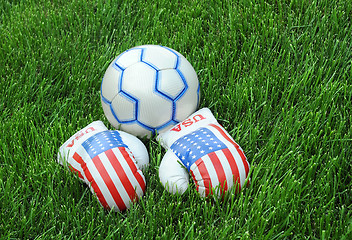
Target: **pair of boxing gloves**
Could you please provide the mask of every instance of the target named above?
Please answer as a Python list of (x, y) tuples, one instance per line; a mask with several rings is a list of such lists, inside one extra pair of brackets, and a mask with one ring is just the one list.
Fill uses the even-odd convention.
[[(219, 197), (224, 196), (224, 193), (234, 188), (238, 191), (243, 187), (249, 172), (249, 164), (242, 150), (227, 132), (217, 121), (209, 109), (203, 108), (190, 116), (182, 122), (157, 136), (158, 140), (167, 151), (161, 162), (159, 169), (159, 176), (161, 184), (172, 194), (178, 193), (182, 194), (187, 190), (190, 176), (193, 180), (195, 187), (201, 196), (215, 195)], [(60, 147), (58, 155), (58, 162), (77, 174), (80, 179), (87, 184), (102, 206), (107, 209), (112, 209), (116, 211), (123, 211), (129, 208), (131, 204), (142, 197), (146, 188), (146, 181), (142, 171), (150, 164), (147, 150), (143, 143), (136, 137), (128, 133), (116, 130), (108, 130), (101, 121), (95, 121), (76, 133)]]

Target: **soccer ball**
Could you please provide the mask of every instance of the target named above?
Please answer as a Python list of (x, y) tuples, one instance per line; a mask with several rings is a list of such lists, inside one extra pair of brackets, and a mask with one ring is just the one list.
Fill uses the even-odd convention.
[(156, 45), (144, 45), (132, 48), (122, 53), (113, 60), (107, 69), (103, 78), (101, 86), (101, 101), (104, 113), (110, 123), (116, 128), (140, 137), (151, 136), (164, 131), (182, 121), (190, 115), (197, 109), (199, 101), (199, 82), (195, 70), (185, 57), (176, 51), (167, 47)]

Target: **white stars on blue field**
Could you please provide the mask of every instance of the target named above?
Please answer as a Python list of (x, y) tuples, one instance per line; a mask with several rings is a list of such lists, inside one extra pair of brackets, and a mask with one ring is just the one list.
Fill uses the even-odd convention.
[(175, 154), (182, 162), (189, 171), (191, 166), (195, 161), (196, 161), (202, 157), (212, 152), (220, 150), (226, 148), (226, 145), (222, 142), (215, 136), (213, 132), (206, 128), (201, 128), (189, 134), (188, 134), (174, 142), (171, 147), (172, 150)]
[(85, 141), (82, 144), (83, 147), (87, 152), (92, 159), (96, 156), (110, 149), (118, 147), (127, 147), (122, 141), (120, 134), (116, 131), (111, 131), (107, 130), (109, 131), (104, 131), (97, 134), (89, 138)]

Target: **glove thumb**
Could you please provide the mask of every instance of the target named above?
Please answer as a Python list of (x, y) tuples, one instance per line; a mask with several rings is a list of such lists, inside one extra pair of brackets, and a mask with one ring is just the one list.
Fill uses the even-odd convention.
[(178, 159), (176, 155), (171, 151), (167, 151), (161, 162), (159, 169), (159, 178), (162, 184), (168, 191), (169, 192), (174, 194), (178, 193), (182, 194), (187, 190), (189, 181), (189, 174), (187, 170), (183, 165)]

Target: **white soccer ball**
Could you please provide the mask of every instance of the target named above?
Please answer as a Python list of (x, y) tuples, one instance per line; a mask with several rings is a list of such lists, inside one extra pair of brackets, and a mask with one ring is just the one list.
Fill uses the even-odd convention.
[(103, 78), (101, 86), (101, 101), (104, 112), (110, 123), (116, 128), (140, 137), (149, 136), (165, 131), (171, 127), (182, 121), (190, 115), (197, 109), (199, 100), (199, 82), (195, 70), (185, 57), (176, 51), (167, 47), (156, 45), (144, 45), (132, 48), (122, 53), (114, 59), (107, 69)]

